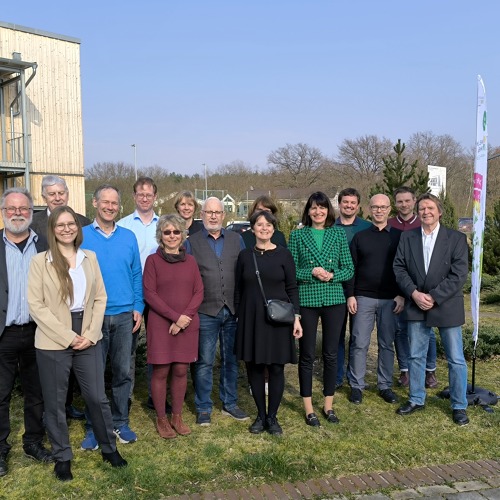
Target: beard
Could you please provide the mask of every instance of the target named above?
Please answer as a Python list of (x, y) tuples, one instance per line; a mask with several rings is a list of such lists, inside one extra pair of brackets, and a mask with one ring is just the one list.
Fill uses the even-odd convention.
[(20, 216), (14, 216), (10, 219), (6, 218), (4, 220), (4, 225), (7, 230), (13, 234), (21, 234), (28, 230), (30, 225), (31, 225), (32, 219), (31, 217), (28, 218)]

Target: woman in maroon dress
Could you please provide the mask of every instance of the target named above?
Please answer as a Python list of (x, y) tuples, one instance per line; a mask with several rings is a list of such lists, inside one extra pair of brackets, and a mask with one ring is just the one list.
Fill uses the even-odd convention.
[[(182, 245), (186, 238), (185, 222), (178, 214), (163, 215), (158, 221), (156, 235), (159, 246), (156, 252), (147, 258), (143, 275), (144, 297), (150, 308), (147, 332), (147, 362), (153, 365), (153, 373), (151, 383), (152, 397), (157, 415), (157, 430), (162, 438), (175, 438), (176, 434), (187, 435), (192, 431), (183, 423), (181, 413), (187, 385), (187, 373), (189, 364), (197, 360), (198, 352), (199, 320), (197, 311), (203, 299), (203, 284), (196, 262), (192, 256), (186, 254)], [(172, 402), (172, 418), (170, 423), (166, 416), (165, 408), (167, 380), (170, 374), (170, 391)]]

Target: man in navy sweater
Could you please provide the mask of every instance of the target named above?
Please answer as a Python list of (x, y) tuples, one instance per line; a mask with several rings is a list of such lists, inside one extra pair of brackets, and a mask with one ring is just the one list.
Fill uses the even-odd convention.
[[(117, 188), (105, 184), (97, 188), (93, 197), (93, 205), (96, 210), (96, 217), (93, 223), (83, 228), (84, 241), (81, 247), (95, 252), (100, 266), (108, 298), (102, 329), (103, 335), (103, 349), (104, 363), (109, 353), (112, 373), (112, 393), (111, 404), (115, 434), (122, 443), (129, 443), (137, 440), (137, 435), (129, 428), (129, 416), (128, 401), (131, 387), (130, 366), (133, 335), (140, 329), (144, 307), (142, 285), (142, 272), (140, 256), (137, 240), (133, 232), (114, 223), (120, 208), (120, 194)], [(87, 432), (81, 447), (86, 450), (95, 450), (98, 446), (90, 422), (87, 416)]]

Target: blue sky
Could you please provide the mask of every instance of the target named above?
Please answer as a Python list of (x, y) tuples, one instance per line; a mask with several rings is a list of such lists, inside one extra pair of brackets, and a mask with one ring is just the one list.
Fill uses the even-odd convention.
[(2, 2), (0, 20), (69, 36), (80, 38), (84, 129), (85, 167), (104, 161), (134, 162), (133, 142), (137, 145), (138, 167), (157, 165), (179, 173), (202, 173), (205, 162), (210, 170), (239, 159), (251, 166), (265, 167), (268, 153), (286, 144), (303, 142), (320, 149), (325, 155), (334, 156), (342, 140), (368, 134), (406, 141), (412, 133), (429, 130), (437, 134), (450, 134), (467, 148), (475, 143), (476, 74), (482, 74), (487, 93), (490, 144), (500, 145), (500, 55), (498, 33), (500, 3), (496, 0), (477, 2), (458, 0), (380, 1), (272, 0), (96, 1), (74, 2), (27, 0), (20, 2)]

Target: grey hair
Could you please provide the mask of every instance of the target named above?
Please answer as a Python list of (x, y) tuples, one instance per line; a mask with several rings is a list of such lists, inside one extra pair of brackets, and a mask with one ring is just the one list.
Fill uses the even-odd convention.
[(93, 198), (98, 202), (102, 191), (105, 190), (111, 189), (116, 191), (119, 199), (118, 202), (121, 206), (121, 194), (118, 188), (110, 184), (102, 184), (94, 191)]
[(225, 208), (223, 203), (219, 198), (215, 197), (208, 197), (207, 199), (203, 201), (201, 209), (202, 211), (205, 209), (206, 205), (209, 201), (213, 201), (216, 200), (220, 205), (222, 211), (225, 211)]
[(62, 178), (58, 176), (54, 175), (47, 175), (43, 177), (41, 185), (41, 191), (44, 196), (46, 192), (46, 188), (55, 185), (59, 184), (63, 186), (65, 191), (69, 193), (69, 190), (65, 180)]
[(5, 200), (8, 195), (16, 193), (19, 194), (25, 195), (28, 199), (30, 208), (33, 209), (34, 204), (33, 203), (33, 199), (30, 193), (26, 188), (22, 187), (12, 187), (14, 188), (10, 188), (3, 192), (0, 203), (1, 204), (1, 208), (5, 208)]
[(157, 222), (156, 233), (156, 239), (159, 245), (162, 246), (162, 232), (165, 226), (168, 224), (181, 231), (181, 245), (187, 239), (186, 222), (184, 219), (177, 214), (167, 214), (161, 216)]

